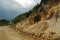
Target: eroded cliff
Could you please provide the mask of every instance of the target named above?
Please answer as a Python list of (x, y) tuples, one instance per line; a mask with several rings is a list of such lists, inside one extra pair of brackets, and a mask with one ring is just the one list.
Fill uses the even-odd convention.
[[(31, 13), (27, 19), (23, 20), (23, 21), (18, 23), (14, 26), (16, 31), (20, 34), (21, 34), (26, 37), (26, 36), (35, 40), (60, 40), (59, 36), (60, 38), (60, 20), (59, 22), (60, 18), (60, 0), (42, 0), (40, 5), (38, 5), (38, 8)], [(28, 38), (28, 40), (29, 40), (29, 39)]]

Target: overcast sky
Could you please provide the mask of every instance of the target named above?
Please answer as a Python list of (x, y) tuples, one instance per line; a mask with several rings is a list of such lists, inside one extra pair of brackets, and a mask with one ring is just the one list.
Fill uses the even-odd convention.
[(15, 18), (17, 16), (25, 12), (30, 10), (36, 5), (37, 5), (38, 2), (39, 4), (41, 0), (0, 0), (0, 19), (4, 19), (11, 20)]

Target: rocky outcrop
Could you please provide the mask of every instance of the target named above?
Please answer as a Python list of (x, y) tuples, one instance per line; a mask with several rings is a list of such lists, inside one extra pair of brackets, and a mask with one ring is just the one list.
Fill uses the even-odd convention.
[[(30, 23), (33, 24), (39, 21), (43, 20), (47, 20), (51, 18), (57, 10), (57, 5), (59, 4), (59, 0), (55, 1), (57, 0), (42, 0), (41, 4), (39, 6), (33, 13), (33, 14), (30, 15), (29, 18)], [(38, 18), (36, 17), (39, 16)], [(38, 19), (38, 20), (37, 21), (37, 19)]]

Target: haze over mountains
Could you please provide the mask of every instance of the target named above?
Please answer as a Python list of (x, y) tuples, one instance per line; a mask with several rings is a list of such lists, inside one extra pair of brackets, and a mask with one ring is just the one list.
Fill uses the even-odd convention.
[[(0, 0), (0, 21), (1, 19), (7, 19), (7, 20), (11, 20), (14, 19), (15, 17), (27, 11), (30, 10), (38, 3), (40, 3), (41, 0), (39, 0), (37, 1), (37, 0), (33, 0), (33, 1), (32, 0), (29, 0), (29, 1), (28, 0), (25, 1), (25, 0)], [(18, 2), (18, 1), (20, 1)], [(25, 4), (25, 3), (27, 3)], [(20, 3), (19, 3), (20, 2)], [(30, 3), (29, 2), (30, 2)], [(23, 4), (22, 4), (23, 3)], [(27, 4), (27, 5), (26, 4)]]

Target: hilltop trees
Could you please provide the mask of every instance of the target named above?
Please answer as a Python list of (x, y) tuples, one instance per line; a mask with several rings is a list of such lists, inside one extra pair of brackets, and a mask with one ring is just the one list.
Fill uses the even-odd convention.
[(9, 21), (8, 21), (4, 19), (0, 20), (0, 25), (5, 25), (9, 24)]

